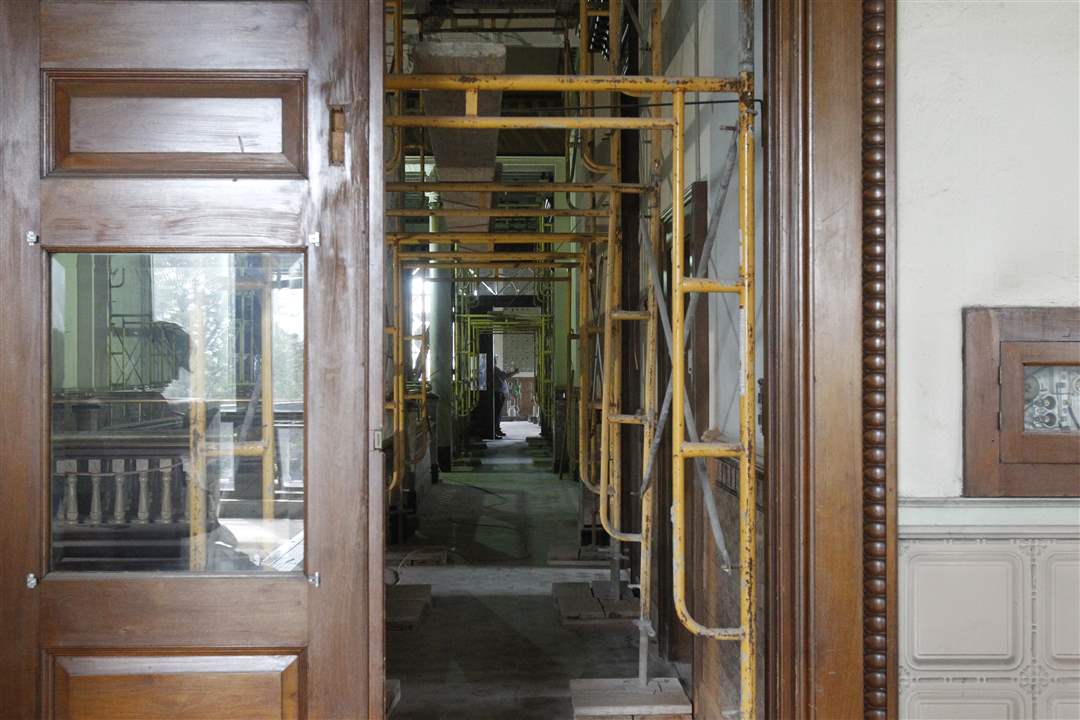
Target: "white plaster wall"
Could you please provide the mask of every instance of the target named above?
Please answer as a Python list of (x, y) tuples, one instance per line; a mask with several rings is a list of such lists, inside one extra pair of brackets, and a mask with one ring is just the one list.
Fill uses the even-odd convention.
[(902, 496), (958, 496), (962, 490), (962, 307), (973, 305), (1080, 305), (1080, 233), (1078, 229), (1078, 140), (1080, 68), (1080, 2), (953, 0), (942, 2), (900, 0), (897, 15), (897, 138), (898, 262), (897, 321), (899, 489)]

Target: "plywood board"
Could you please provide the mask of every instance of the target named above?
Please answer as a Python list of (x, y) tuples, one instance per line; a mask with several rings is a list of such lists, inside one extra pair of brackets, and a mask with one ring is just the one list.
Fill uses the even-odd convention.
[(675, 678), (659, 678), (651, 680), (643, 687), (636, 678), (621, 679), (592, 679), (570, 680), (570, 688), (575, 718), (586, 718), (601, 717), (610, 719), (617, 718), (654, 718), (658, 716), (691, 717), (692, 706), (680, 682)]

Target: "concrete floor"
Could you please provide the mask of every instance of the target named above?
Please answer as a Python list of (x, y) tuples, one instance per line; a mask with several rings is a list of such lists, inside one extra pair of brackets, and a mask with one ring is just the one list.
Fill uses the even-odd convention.
[(448, 547), (451, 566), (400, 568), (401, 582), (432, 584), (432, 607), (417, 629), (387, 632), (388, 677), (402, 680), (402, 699), (392, 716), (396, 720), (557, 720), (572, 717), (568, 681), (577, 678), (632, 677), (637, 673), (637, 629), (631, 622), (610, 626), (562, 626), (551, 596), (551, 582), (605, 579), (606, 570), (546, 567), (547, 547), (575, 542), (577, 532), (578, 484), (558, 477), (533, 460), (536, 453), (523, 438), (535, 425), (503, 422), (507, 438), (489, 442), (478, 467), (442, 475), (420, 507), (420, 534), (412, 544)]

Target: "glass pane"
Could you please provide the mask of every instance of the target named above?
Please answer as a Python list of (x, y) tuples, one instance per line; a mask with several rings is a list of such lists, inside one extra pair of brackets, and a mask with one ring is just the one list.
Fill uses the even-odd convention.
[(189, 570), (198, 572), (295, 571), (302, 569), (304, 501), (304, 272), (302, 255), (289, 253), (203, 254), (79, 254), (52, 255), (51, 567), (56, 570), (101, 571)]
[(1030, 432), (1057, 432), (1080, 433), (1080, 365), (1024, 365), (1024, 430)]

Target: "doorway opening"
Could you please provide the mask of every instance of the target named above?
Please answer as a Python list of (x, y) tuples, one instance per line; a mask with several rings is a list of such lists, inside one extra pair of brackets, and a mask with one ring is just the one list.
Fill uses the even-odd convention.
[(754, 328), (762, 322), (758, 228), (760, 110), (755, 51), (761, 9), (752, 2), (605, 0), (498, 2), (390, 0), (387, 5), (385, 378), (387, 703), (393, 718), (761, 717), (761, 484), (759, 387), (764, 349)]

